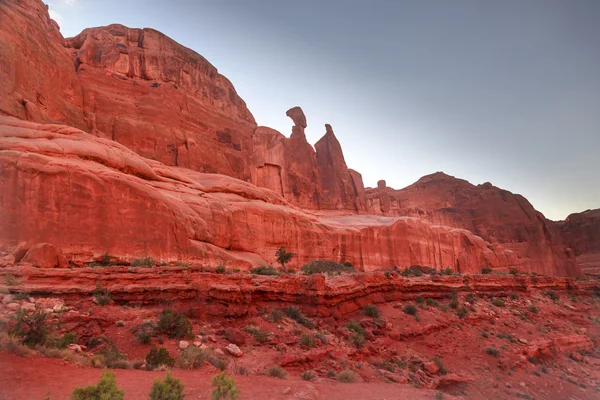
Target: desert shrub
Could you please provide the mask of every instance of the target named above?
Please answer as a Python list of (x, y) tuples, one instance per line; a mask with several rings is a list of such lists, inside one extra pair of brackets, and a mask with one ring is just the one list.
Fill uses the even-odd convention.
[(152, 267), (156, 264), (152, 257), (144, 257), (144, 258), (132, 260), (131, 265), (131, 266), (138, 267)]
[(51, 343), (51, 346), (56, 348), (61, 349), (67, 348), (69, 344), (71, 344), (76, 343), (77, 339), (76, 335), (72, 332), (67, 332)]
[(94, 292), (93, 291), (93, 296), (99, 306), (104, 306), (108, 304), (112, 301), (112, 297), (110, 293), (107, 289), (101, 287), (99, 283), (98, 283)]
[(324, 273), (330, 276), (336, 275), (340, 275), (346, 273), (356, 273), (356, 271), (353, 267), (349, 267), (343, 264), (340, 264), (332, 261), (326, 260), (317, 260), (308, 263), (302, 266), (301, 270), (304, 275), (311, 275), (319, 273)]
[(378, 318), (380, 315), (380, 313), (378, 309), (375, 305), (366, 305), (363, 310), (366, 316), (373, 318)]
[(311, 381), (315, 379), (316, 377), (316, 376), (315, 372), (311, 370), (306, 370), (308, 371), (304, 371), (301, 375), (301, 379), (307, 381)]
[(492, 304), (497, 307), (503, 307), (505, 306), (505, 302), (503, 300), (499, 299), (494, 299), (493, 301), (492, 299)]
[(90, 365), (95, 368), (105, 368), (105, 358), (103, 354), (97, 354), (93, 356), (90, 361)]
[(427, 306), (431, 306), (435, 307), (439, 306), (439, 303), (435, 300), (431, 298), (427, 298), (426, 301)]
[(150, 343), (151, 338), (156, 335), (157, 327), (153, 322), (148, 321), (131, 328), (131, 332), (135, 335), (139, 343), (146, 344)]
[(361, 326), (359, 322), (355, 321), (350, 321), (344, 326), (350, 331), (359, 334), (363, 336), (365, 335), (365, 327)]
[(155, 345), (152, 345), (152, 348), (146, 356), (146, 366), (147, 370), (152, 370), (157, 368), (162, 365), (169, 367), (171, 367), (174, 365), (175, 361), (170, 355), (166, 348), (162, 348), (158, 349)]
[(415, 301), (418, 305), (422, 306), (423, 305), (425, 301), (423, 296), (417, 296), (416, 298), (415, 296)]
[(210, 352), (207, 357), (207, 361), (216, 368), (222, 371), (226, 369), (229, 362), (229, 360), (224, 356), (214, 352)]
[(471, 304), (474, 304), (476, 300), (474, 294), (472, 293), (468, 293), (465, 298), (465, 301)]
[(284, 310), (284, 311), (287, 316), (293, 319), (302, 325), (308, 328), (312, 329), (314, 326), (314, 322), (303, 314), (299, 307), (289, 307)]
[(184, 385), (180, 383), (179, 379), (175, 378), (169, 373), (165, 377), (161, 382), (159, 379), (155, 379), (148, 397), (152, 400), (183, 400), (185, 396), (184, 393)]
[(271, 266), (258, 266), (260, 267), (253, 268), (251, 271), (252, 274), (261, 275), (279, 275), (278, 271), (273, 267)]
[(481, 333), (480, 335), (484, 338), (489, 338), (489, 333), (484, 329)]
[(142, 369), (144, 367), (145, 363), (145, 361), (143, 360), (134, 360), (132, 363), (132, 368), (138, 370)]
[(511, 268), (509, 271), (509, 273), (513, 275), (517, 275), (518, 273), (518, 272), (515, 268)]
[(422, 276), (423, 273), (420, 266), (410, 266), (412, 267), (407, 267), (399, 274), (405, 277), (415, 276), (418, 277)]
[(414, 304), (410, 303), (405, 305), (404, 306), (402, 309), (403, 312), (410, 315), (415, 316), (417, 315), (418, 311), (417, 307)]
[(157, 332), (165, 335), (171, 338), (175, 338), (180, 339), (192, 336), (192, 326), (186, 316), (171, 309), (165, 309), (160, 316), (157, 326)]
[(226, 266), (222, 264), (220, 264), (215, 268), (215, 272), (218, 274), (224, 274), (226, 271)]
[(177, 360), (177, 363), (180, 368), (189, 369), (195, 369), (200, 368), (206, 359), (207, 355), (205, 351), (193, 346), (191, 346), (184, 349), (180, 354)]
[(445, 375), (449, 372), (448, 371), (445, 367), (437, 355), (433, 357), (433, 362), (435, 363), (439, 370), (439, 374)]
[(488, 267), (484, 267), (481, 272), (483, 273), (481, 274), (490, 274), (492, 271), (492, 269)]
[(47, 314), (41, 310), (30, 311), (21, 309), (15, 313), (14, 318), (16, 321), (15, 325), (8, 332), (10, 336), (20, 338), (21, 342), (28, 347), (32, 347), (45, 344), (49, 330), (46, 320), (47, 320)]
[(102, 335), (98, 335), (100, 336), (95, 336), (91, 338), (87, 341), (87, 345), (88, 349), (93, 349), (99, 347), (103, 345), (110, 345), (111, 342), (106, 336)]
[(13, 354), (18, 356), (23, 357), (31, 353), (28, 347), (24, 346), (20, 341), (14, 338), (7, 335), (0, 340), (0, 349), (6, 350), (9, 354)]
[(532, 305), (528, 309), (529, 312), (537, 314), (539, 311), (537, 307)]
[(504, 332), (503, 332), (496, 334), (496, 337), (510, 341), (512, 343), (518, 343), (517, 339), (512, 334)]
[(445, 269), (445, 274), (448, 275), (453, 275), (454, 272), (452, 268), (450, 267), (449, 267)]
[(485, 352), (489, 355), (495, 357), (499, 357), (499, 350), (498, 350), (494, 348), (486, 348)]
[(261, 343), (265, 343), (268, 339), (268, 333), (263, 331), (258, 327), (253, 325), (249, 325), (244, 328), (245, 331), (253, 335), (258, 342)]
[(30, 296), (31, 297), (29, 293), (25, 292), (14, 293), (14, 300), (29, 300)]
[(518, 299), (518, 295), (514, 293), (513, 292), (510, 296), (510, 297), (512, 300), (516, 300)]
[(555, 292), (550, 290), (543, 293), (544, 295), (548, 297), (552, 300), (554, 301), (558, 301), (560, 299), (560, 295)]
[(270, 313), (270, 317), (273, 322), (279, 322), (283, 319), (285, 315), (283, 311), (279, 309), (275, 308), (273, 309), (272, 309)]
[(117, 387), (114, 373), (107, 371), (102, 373), (100, 380), (96, 386), (90, 385), (84, 388), (75, 388), (71, 396), (71, 400), (124, 400), (124, 391)]
[(361, 348), (365, 345), (367, 341), (363, 334), (362, 335), (358, 333), (353, 333), (350, 338), (350, 341), (354, 344), (356, 348)]
[(463, 306), (462, 306), (457, 309), (457, 315), (459, 318), (463, 318), (467, 316), (468, 314), (468, 310)]
[(287, 375), (287, 372), (281, 367), (277, 365), (272, 366), (266, 370), (266, 374), (269, 376), (274, 377), (281, 379), (285, 379)]
[(314, 347), (315, 343), (315, 339), (314, 335), (306, 334), (302, 334), (300, 344), (305, 347), (310, 348)]
[(239, 394), (239, 390), (236, 386), (234, 380), (230, 377), (224, 372), (224, 371), (212, 377), (211, 386), (215, 387), (211, 394), (211, 400), (237, 400)]
[(124, 369), (128, 369), (131, 367), (129, 363), (126, 359), (125, 355), (118, 351), (118, 349), (114, 346), (109, 346), (102, 354), (104, 357), (104, 362), (106, 367), (111, 368)]
[(459, 305), (459, 304), (458, 300), (454, 299), (456, 300), (451, 300), (451, 302), (449, 304), (450, 308), (455, 309), (457, 309)]
[(345, 383), (351, 383), (355, 381), (356, 376), (354, 372), (354, 371), (345, 369), (338, 374), (337, 373), (336, 379), (337, 381)]

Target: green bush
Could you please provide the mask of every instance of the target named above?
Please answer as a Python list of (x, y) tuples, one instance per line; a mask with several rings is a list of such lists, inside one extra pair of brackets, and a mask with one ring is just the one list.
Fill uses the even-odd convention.
[(100, 380), (96, 386), (90, 385), (84, 388), (75, 388), (71, 396), (71, 400), (124, 400), (124, 391), (116, 386), (116, 381), (114, 373), (107, 371), (102, 373)]
[(308, 328), (312, 329), (314, 326), (314, 322), (310, 319), (306, 317), (298, 307), (289, 307), (284, 310), (284, 311), (287, 316), (293, 319), (299, 323), (300, 324)]
[(19, 338), (23, 344), (29, 347), (34, 347), (38, 345), (44, 345), (46, 341), (49, 330), (46, 320), (47, 320), (47, 314), (41, 310), (29, 311), (23, 309), (19, 309), (12, 318), (16, 320), (16, 324), (8, 331), (9, 335)]
[(473, 305), (473, 303), (474, 305), (476, 300), (474, 294), (472, 293), (468, 293), (465, 298), (465, 301)]
[(264, 343), (268, 340), (269, 336), (267, 332), (262, 331), (259, 327), (253, 325), (249, 325), (244, 328), (245, 331), (253, 335), (258, 342), (260, 343)]
[(157, 327), (153, 322), (145, 322), (138, 325), (132, 328), (131, 327), (131, 332), (135, 335), (139, 343), (146, 344), (150, 343), (151, 338), (156, 335)]
[(529, 312), (537, 314), (539, 311), (537, 307), (532, 305), (528, 309)]
[(356, 273), (356, 270), (352, 267), (351, 267), (331, 261), (325, 260), (317, 260), (306, 264), (300, 269), (304, 275), (311, 275), (320, 273), (324, 273), (330, 276), (335, 275), (340, 275), (346, 273)]
[(206, 359), (207, 355), (205, 351), (193, 346), (191, 346), (184, 349), (180, 354), (178, 358), (177, 363), (180, 368), (187, 369), (196, 369), (200, 368)]
[(315, 372), (311, 370), (307, 370), (301, 374), (301, 379), (307, 381), (311, 381), (315, 379), (316, 377), (316, 376)]
[(222, 264), (220, 264), (215, 268), (215, 272), (218, 274), (224, 274), (226, 271), (226, 266)]
[(489, 355), (495, 357), (499, 357), (499, 350), (498, 350), (494, 348), (486, 348), (485, 352)]
[(192, 328), (191, 324), (185, 315), (181, 314), (174, 310), (170, 309), (165, 309), (160, 316), (157, 326), (157, 332), (165, 335), (171, 338), (181, 339), (192, 336)]
[(554, 301), (558, 301), (560, 299), (560, 295), (555, 292), (550, 290), (545, 292), (544, 295), (548, 297), (552, 300)]
[(131, 262), (131, 266), (138, 267), (152, 267), (156, 264), (152, 257), (144, 257), (146, 258), (139, 259), (135, 259)]
[(415, 316), (417, 315), (418, 311), (417, 307), (414, 304), (410, 303), (408, 304), (406, 304), (402, 309), (403, 312), (410, 315)]
[(518, 272), (515, 268), (511, 268), (509, 271), (509, 273), (513, 275), (517, 275), (518, 273)]
[(455, 309), (457, 309), (459, 305), (459, 304), (458, 300), (452, 300), (449, 304), (450, 308)]
[(494, 306), (500, 307), (504, 307), (505, 306), (505, 302), (503, 300), (499, 299), (495, 299), (491, 301)]
[(306, 334), (302, 334), (300, 344), (305, 347), (310, 348), (314, 347), (315, 343), (314, 345), (315, 340), (314, 335)]
[(439, 306), (439, 304), (436, 300), (429, 298), (427, 298), (426, 301), (427, 306), (431, 306), (435, 307)]
[(252, 274), (261, 275), (274, 276), (279, 275), (279, 273), (274, 267), (270, 266), (258, 266), (260, 267), (253, 268), (251, 271)]
[(487, 267), (483, 267), (481, 272), (483, 273), (481, 274), (490, 274), (492, 271), (492, 269)]
[(170, 355), (167, 349), (163, 348), (157, 349), (156, 345), (152, 345), (150, 352), (146, 355), (146, 366), (147, 370), (153, 370), (157, 368), (162, 365), (169, 367), (171, 367), (174, 365), (175, 361)]
[(211, 382), (211, 386), (216, 387), (211, 394), (211, 400), (237, 400), (239, 394), (239, 390), (236, 386), (233, 378), (229, 377), (225, 372), (221, 372), (213, 377)]
[(352, 332), (357, 333), (363, 336), (365, 335), (365, 327), (361, 326), (359, 322), (355, 321), (349, 321), (345, 326), (348, 330)]
[(452, 268), (448, 267), (447, 269), (446, 267), (445, 274), (448, 275), (453, 275), (454, 272)]
[(104, 363), (106, 367), (111, 368), (118, 368), (127, 369), (128, 365), (125, 355), (120, 352), (113, 344), (101, 353), (104, 357)]
[(438, 356), (434, 356), (433, 359), (434, 363), (435, 363), (439, 370), (438, 373), (442, 375), (446, 375), (448, 372), (448, 371), (445, 367), (441, 361)]
[(110, 293), (107, 289), (102, 288), (99, 283), (98, 283), (94, 292), (93, 295), (98, 305), (103, 306), (107, 305), (108, 304), (112, 301), (112, 297)]
[(363, 310), (366, 316), (373, 318), (378, 318), (380, 315), (380, 313), (378, 309), (375, 305), (366, 305)]
[(279, 309), (275, 309), (277, 308), (273, 309), (272, 308), (270, 315), (272, 321), (275, 322), (279, 322), (283, 319), (285, 315), (284, 312)]
[(281, 367), (277, 365), (274, 365), (266, 370), (266, 374), (269, 376), (274, 377), (281, 379), (285, 379), (287, 375), (287, 372)]
[(468, 310), (463, 306), (462, 306), (457, 309), (457, 315), (459, 318), (463, 318), (467, 316), (468, 314)]
[(514, 293), (513, 292), (510, 296), (510, 297), (512, 300), (516, 300), (518, 299), (518, 295)]
[(156, 379), (153, 384), (151, 390), (149, 394), (150, 400), (182, 400), (185, 398), (184, 391), (184, 385), (180, 383), (179, 379), (175, 378), (169, 373), (168, 373), (162, 382), (158, 379)]
[(351, 342), (355, 345), (356, 348), (361, 348), (365, 345), (367, 341), (365, 337), (359, 333), (356, 333), (356, 332), (352, 334), (350, 338)]
[(354, 382), (356, 377), (354, 371), (346, 369), (338, 374), (337, 375), (336, 380), (340, 382), (346, 383), (350, 383)]
[(418, 305), (422, 306), (423, 305), (425, 301), (423, 296), (417, 296), (416, 298), (415, 296), (415, 301)]
[(229, 362), (229, 360), (224, 356), (217, 353), (211, 352), (210, 352), (207, 358), (207, 361), (216, 368), (222, 371), (226, 369)]

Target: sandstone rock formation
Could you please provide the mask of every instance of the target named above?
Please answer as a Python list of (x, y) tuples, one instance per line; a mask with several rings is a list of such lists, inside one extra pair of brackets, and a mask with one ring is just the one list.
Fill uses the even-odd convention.
[(362, 187), (364, 202), (364, 188), (362, 182), (362, 178), (357, 174), (352, 176), (346, 164), (341, 146), (334, 133), (331, 126), (327, 123), (325, 134), (315, 145), (318, 169), (322, 191), (322, 195), (319, 204), (322, 209), (364, 210), (365, 206), (361, 201), (360, 191)]
[(587, 274), (594, 275), (600, 275), (600, 209), (595, 209), (569, 215), (565, 221), (561, 221), (557, 223), (566, 244), (572, 248), (577, 258), (577, 262), (582, 271)]
[(523, 196), (511, 193), (487, 183), (476, 186), (466, 181), (439, 172), (424, 177), (412, 185), (400, 190), (395, 190), (387, 187), (384, 180), (379, 182), (377, 189), (367, 189), (366, 194), (368, 211), (377, 214), (397, 216), (411, 216), (436, 224), (466, 229), (494, 244), (500, 244), (518, 255), (525, 270), (548, 274), (578, 274), (574, 256), (567, 249), (556, 227), (532, 206)]
[(185, 260), (216, 264), (222, 262), (245, 269), (273, 261), (273, 254), (278, 247), (285, 246), (295, 254), (290, 266), (297, 267), (315, 259), (329, 259), (352, 262), (358, 269), (392, 268), (420, 264), (441, 268), (451, 267), (461, 272), (478, 272), (482, 266), (507, 268), (519, 262), (512, 252), (493, 246), (466, 230), (436, 226), (414, 218), (359, 215), (337, 216), (319, 216), (295, 208), (273, 192), (224, 175), (205, 174), (143, 158), (117, 142), (91, 135), (77, 129), (58, 125), (43, 125), (0, 116), (0, 193), (0, 242), (8, 251), (23, 241), (34, 243), (48, 242), (63, 250), (71, 261), (86, 261), (105, 253), (128, 259), (151, 256), (159, 261)]

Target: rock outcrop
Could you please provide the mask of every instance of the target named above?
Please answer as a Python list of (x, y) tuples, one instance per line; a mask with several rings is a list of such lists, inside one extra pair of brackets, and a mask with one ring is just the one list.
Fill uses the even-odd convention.
[(274, 261), (273, 254), (278, 247), (285, 246), (295, 254), (290, 266), (297, 267), (315, 259), (328, 259), (351, 262), (359, 269), (369, 270), (422, 264), (438, 268), (451, 267), (460, 272), (478, 272), (482, 266), (507, 268), (519, 262), (511, 252), (491, 244), (463, 229), (435, 226), (415, 218), (359, 215), (335, 216), (318, 215), (295, 208), (272, 191), (223, 175), (205, 174), (143, 158), (119, 143), (72, 128), (59, 125), (42, 125), (2, 116), (0, 122), (0, 223), (0, 243), (9, 251), (23, 241), (30, 243), (50, 243), (63, 251), (70, 261), (88, 260), (106, 253), (125, 259), (153, 256), (157, 261), (182, 260), (201, 263), (223, 263), (245, 269)]
[(575, 275), (579, 273), (573, 254), (566, 247), (556, 226), (539, 212), (522, 196), (496, 187), (488, 183), (475, 186), (466, 181), (439, 172), (423, 177), (414, 184), (399, 190), (388, 188), (384, 181), (380, 181), (377, 188), (366, 190), (368, 211), (377, 214), (396, 216), (410, 216), (437, 224), (467, 229), (493, 244), (500, 244), (504, 247), (513, 251), (519, 258), (524, 270), (546, 274)]
[[(315, 145), (317, 163), (322, 192), (321, 200), (319, 202), (320, 208), (325, 209), (364, 210), (365, 206), (364, 201), (364, 189), (361, 177), (357, 174), (352, 176), (346, 164), (341, 146), (334, 133), (331, 126), (327, 123), (325, 134)], [(362, 203), (360, 193), (361, 187), (363, 191)]]
[(574, 251), (577, 258), (577, 262), (582, 271), (586, 274), (593, 275), (600, 275), (600, 209), (595, 209), (569, 215), (565, 221), (557, 222), (562, 236), (567, 245)]

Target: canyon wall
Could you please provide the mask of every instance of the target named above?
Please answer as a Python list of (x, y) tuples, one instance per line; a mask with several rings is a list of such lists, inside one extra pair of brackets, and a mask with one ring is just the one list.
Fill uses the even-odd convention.
[(488, 183), (475, 186), (466, 181), (439, 172), (423, 177), (415, 183), (403, 189), (395, 190), (386, 186), (384, 181), (380, 181), (378, 187), (366, 191), (368, 211), (374, 214), (394, 216), (412, 216), (432, 223), (466, 229), (492, 243), (500, 244), (518, 255), (525, 270), (549, 274), (556, 270), (560, 274), (574, 274), (578, 273), (573, 252), (566, 246), (557, 227), (539, 212), (522, 196), (496, 187)]
[(595, 209), (569, 215), (566, 220), (557, 222), (559, 228), (564, 240), (570, 248), (572, 248), (577, 258), (577, 262), (584, 274), (600, 276), (600, 209)]

